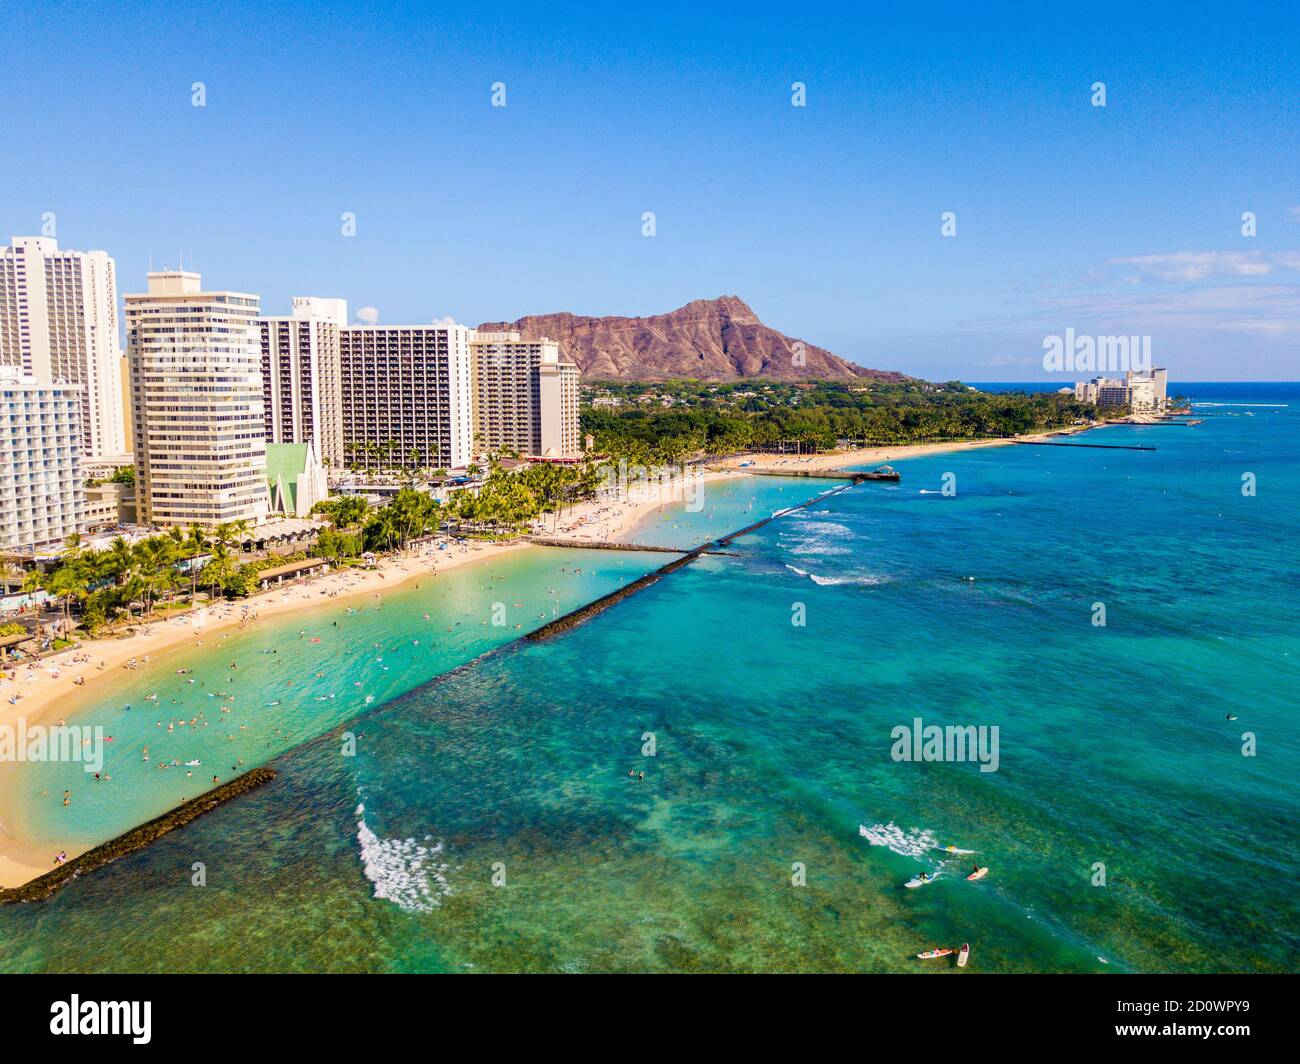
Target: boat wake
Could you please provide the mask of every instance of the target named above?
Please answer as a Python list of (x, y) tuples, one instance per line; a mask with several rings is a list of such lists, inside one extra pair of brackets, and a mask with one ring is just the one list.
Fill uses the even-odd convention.
[(883, 578), (867, 574), (862, 574), (838, 576), (827, 576), (816, 574), (786, 563), (786, 568), (797, 575), (808, 578), (818, 586), (836, 586), (845, 585), (868, 586), (876, 586), (884, 582)]
[(364, 821), (365, 808), (362, 802), (356, 809), (358, 837), (364, 874), (374, 885), (373, 897), (390, 901), (406, 912), (427, 912), (440, 905), (440, 898), (451, 892), (445, 876), (450, 866), (438, 860), (443, 848), (442, 843), (426, 846), (413, 839), (384, 839), (377, 836)]
[(871, 827), (860, 825), (858, 833), (874, 846), (885, 846), (893, 852), (901, 855), (919, 857), (928, 853), (936, 844), (937, 840), (933, 833), (927, 829), (913, 829), (905, 831), (892, 822), (882, 825), (878, 824)]

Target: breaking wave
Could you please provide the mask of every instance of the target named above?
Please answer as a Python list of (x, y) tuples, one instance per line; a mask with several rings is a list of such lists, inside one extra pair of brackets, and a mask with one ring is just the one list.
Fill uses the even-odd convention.
[(414, 839), (381, 839), (371, 830), (364, 820), (365, 807), (363, 803), (356, 808), (358, 838), (365, 877), (374, 884), (373, 897), (391, 901), (406, 912), (427, 912), (439, 905), (441, 896), (450, 892), (445, 874), (450, 867), (438, 859), (443, 849), (442, 842), (427, 847)]
[(884, 825), (875, 825), (871, 827), (860, 825), (858, 833), (874, 846), (885, 846), (893, 852), (901, 855), (918, 857), (930, 851), (936, 844), (936, 837), (927, 829), (911, 829), (906, 832), (891, 821)]
[(875, 586), (884, 582), (884, 578), (868, 574), (854, 574), (835, 576), (825, 576), (785, 563), (787, 569), (799, 576), (808, 578), (814, 583), (820, 586), (854, 585), (861, 586)]

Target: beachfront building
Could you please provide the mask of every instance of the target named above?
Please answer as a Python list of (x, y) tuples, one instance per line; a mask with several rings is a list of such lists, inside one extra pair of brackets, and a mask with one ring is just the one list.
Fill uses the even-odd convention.
[(518, 332), (476, 333), (470, 344), (474, 417), (473, 426), (476, 445), (489, 451), (512, 450), (527, 458), (576, 459), (581, 453), (578, 407), (579, 389), (577, 365), (561, 358), (558, 344), (547, 339), (523, 340)]
[(125, 484), (108, 481), (97, 484), (87, 484), (86, 489), (85, 530), (91, 533), (114, 527), (124, 522), (123, 503), (132, 490)]
[(454, 323), (407, 326), (349, 326), (340, 331), (344, 462), (352, 468), (374, 470), (391, 468), (442, 469), (464, 468), (471, 462), (472, 432), (472, 400), (470, 354), (471, 329)]
[(59, 250), (57, 240), (47, 237), (12, 237), (11, 246), (0, 248), (0, 366), (16, 367), (41, 382), (59, 381), (81, 386), (82, 456), (118, 456), (127, 451), (122, 383), (123, 363), (119, 343), (114, 259), (104, 251)]
[(270, 513), (306, 518), (317, 503), (328, 498), (328, 486), (325, 468), (315, 455), (313, 444), (309, 441), (304, 443), (267, 443), (266, 448), (266, 463)]
[(14, 366), (0, 367), (0, 549), (24, 554), (62, 545), (68, 536), (83, 531), (86, 523), (86, 504), (80, 460), (82, 441), (83, 388), (79, 385), (44, 382)]
[(258, 296), (232, 291), (202, 291), (200, 274), (171, 270), (148, 273), (148, 292), (125, 296), (138, 514), (140, 522), (165, 527), (195, 523), (205, 528), (242, 520), (255, 525), (265, 520), (268, 508)]
[(347, 325), (347, 300), (316, 297), (293, 297), (291, 316), (260, 318), (263, 403), (268, 444), (311, 444), (315, 454), (327, 465), (336, 469), (343, 464), (343, 442), (342, 389), (340, 373), (340, 331)]
[(1167, 388), (1167, 369), (1154, 367), (1149, 374), (1128, 370), (1123, 378), (1111, 378), (1097, 377), (1090, 381), (1076, 383), (1073, 390), (1076, 400), (1129, 411), (1133, 413), (1163, 413), (1168, 405)]

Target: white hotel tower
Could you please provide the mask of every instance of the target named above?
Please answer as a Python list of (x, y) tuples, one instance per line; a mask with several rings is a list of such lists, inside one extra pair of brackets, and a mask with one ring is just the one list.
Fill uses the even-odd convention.
[(67, 537), (84, 529), (86, 505), (80, 461), (82, 390), (80, 386), (39, 381), (16, 367), (0, 367), (0, 549), (29, 553), (61, 546)]
[(105, 251), (60, 251), (56, 240), (45, 237), (13, 237), (11, 246), (0, 248), (0, 365), (17, 367), (40, 382), (58, 381), (81, 386), (83, 443), (80, 452), (87, 457), (114, 457), (126, 452), (121, 353), (119, 345), (114, 261)]
[(149, 272), (147, 293), (125, 296), (128, 356), (130, 369), (139, 520), (165, 527), (195, 523), (209, 529), (221, 523), (247, 520), (252, 526), (266, 520), (268, 504), (258, 296), (230, 291), (202, 292), (200, 274), (182, 271)]

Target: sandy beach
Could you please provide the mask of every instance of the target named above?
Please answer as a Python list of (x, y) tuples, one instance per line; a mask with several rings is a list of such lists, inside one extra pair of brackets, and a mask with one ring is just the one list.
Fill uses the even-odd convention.
[[(244, 599), (220, 601), (183, 614), (135, 626), (131, 632), (81, 642), (78, 646), (37, 661), (6, 668), (0, 676), (0, 727), (60, 723), (74, 716), (108, 680), (134, 664), (153, 661), (230, 630), (256, 625), (269, 619), (320, 605), (324, 601), (341, 601), (393, 592), (408, 584), (461, 566), (488, 562), (506, 553), (531, 548), (527, 540), (499, 543), (467, 541), (459, 544), (449, 537), (445, 551), (431, 547), (383, 559), (374, 570), (350, 568), (287, 583)], [(682, 484), (630, 488), (623, 499), (604, 498), (581, 504), (535, 527), (537, 532), (555, 537), (602, 542), (623, 540), (639, 522), (662, 506), (681, 498)], [(0, 824), (0, 888), (17, 886), (49, 870), (48, 846), (35, 851), (5, 833)], [(67, 849), (69, 859), (84, 851), (84, 847)], [(709, 480), (737, 474), (705, 474)]]
[(733, 456), (712, 464), (717, 469), (735, 469), (750, 461), (756, 469), (775, 469), (795, 471), (832, 471), (872, 464), (883, 464), (933, 454), (988, 448), (1078, 434), (1098, 426), (1082, 425), (1039, 433), (997, 439), (956, 441), (944, 443), (874, 447), (805, 455), (754, 453)]
[[(21, 718), (29, 725), (60, 723), (74, 716), (108, 680), (134, 664), (152, 661), (233, 628), (243, 628), (321, 603), (395, 591), (408, 583), (468, 564), (486, 562), (505, 553), (533, 546), (525, 540), (500, 543), (449, 540), (445, 551), (430, 547), (383, 559), (374, 570), (350, 568), (291, 582), (241, 600), (224, 600), (175, 616), (135, 627), (131, 632), (87, 641), (51, 657), (4, 670), (0, 685), (0, 727), (15, 726)], [(591, 542), (630, 541), (638, 524), (664, 506), (683, 499), (689, 482), (680, 479), (628, 484), (619, 498), (609, 496), (581, 504), (536, 524), (532, 530), (539, 535)], [(751, 475), (739, 465), (748, 460), (759, 468), (825, 471), (943, 452), (1012, 444), (1008, 439), (862, 449), (809, 456), (757, 454), (736, 456), (720, 462), (694, 483)], [(0, 824), (0, 887), (17, 886), (49, 870), (48, 846), (35, 853), (7, 834)], [(1030, 441), (1063, 433), (1059, 431), (1018, 438)], [(71, 858), (85, 849), (68, 849)]]

